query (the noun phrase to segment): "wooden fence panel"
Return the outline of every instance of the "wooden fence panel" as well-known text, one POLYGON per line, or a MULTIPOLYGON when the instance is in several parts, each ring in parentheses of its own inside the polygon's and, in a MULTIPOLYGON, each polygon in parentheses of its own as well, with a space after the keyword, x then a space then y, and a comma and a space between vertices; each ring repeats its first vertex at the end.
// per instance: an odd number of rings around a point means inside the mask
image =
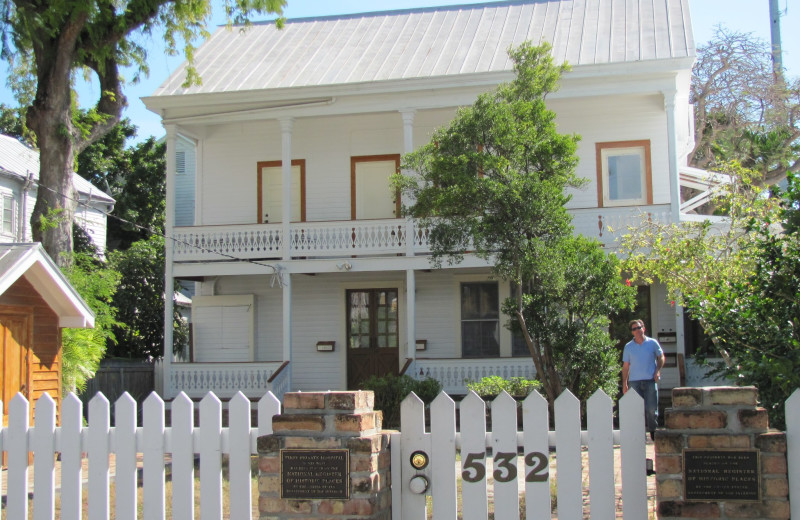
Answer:
POLYGON ((530 520, 548 518, 551 513, 549 458, 549 412, 547 400, 534 390, 523 402, 523 442, 526 466, 525 473, 526 519, 530 520))
POLYGON ((613 444, 613 404, 611 398, 601 390, 597 390, 587 401, 587 420, 589 467, 590 511, 593 519, 600 519, 613 520, 616 514, 615 501, 615 494, 613 444))
POLYGON ((82 475, 82 437, 81 432, 83 424, 83 403, 75 393, 71 393, 63 399, 61 411, 61 434, 59 451, 61 455, 61 520, 78 520, 82 518, 82 500, 83 496, 82 475))
POLYGON ((460 404, 461 444, 462 498, 463 520, 486 520, 488 513, 487 483, 486 474, 486 404, 471 390, 460 404), (469 424, 469 428, 464 428, 465 424, 469 424))
POLYGON ((494 489, 494 509, 496 518, 514 518, 519 516, 519 505, 517 449, 517 405, 515 399, 504 391, 493 400, 491 408, 492 420, 492 453, 494 489))
POLYGON ((644 400, 634 391, 628 391, 619 402, 619 412, 622 484, 623 516, 625 520, 635 520, 647 517, 647 492, 646 467, 644 462, 646 457, 645 444, 644 400))
POLYGON ((116 421, 114 432, 114 445, 113 450, 116 455, 115 494, 115 512, 117 520, 136 520, 138 475, 137 470, 137 445, 136 441, 137 421, 137 402, 131 395, 126 392, 116 400, 114 407, 114 413, 116 421))
POLYGON ((172 470, 173 474, 172 483, 172 507, 174 520, 195 520, 195 497, 194 482, 195 476, 194 457, 195 449, 193 440, 194 422, 194 404, 187 394, 181 391, 172 403, 172 470))
POLYGON ((198 449, 200 457, 200 504, 203 520, 222 520, 222 485, 221 462, 222 410, 221 401, 212 392, 200 401, 200 421, 201 427, 198 438, 198 449))
POLYGON ((106 520, 110 517, 109 484, 110 480, 109 469, 109 459, 110 447, 109 443, 110 423, 110 417, 109 402, 103 394, 98 394, 89 401, 89 421, 92 427, 88 429, 88 445, 87 450, 90 463, 88 473, 90 492, 88 498, 88 520, 106 520))
POLYGON ((55 459, 56 403, 46 392, 35 404, 35 429, 32 436, 31 443, 32 451, 37 455, 34 459, 34 488, 36 492, 34 496, 34 520, 54 520, 55 498, 55 459))

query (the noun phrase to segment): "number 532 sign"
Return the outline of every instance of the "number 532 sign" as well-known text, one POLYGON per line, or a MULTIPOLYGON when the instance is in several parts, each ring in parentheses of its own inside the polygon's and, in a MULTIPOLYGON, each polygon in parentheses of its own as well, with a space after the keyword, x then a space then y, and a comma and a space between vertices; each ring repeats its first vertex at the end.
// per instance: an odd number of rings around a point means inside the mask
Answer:
MULTIPOLYGON (((524 459, 527 470, 525 477, 525 482, 546 482, 549 475, 548 456, 540 452, 532 452, 525 455, 524 459)), ((498 482, 511 482, 517 478, 517 466, 514 462, 517 456, 516 452, 499 452, 494 455, 494 465, 493 478, 498 482)), ((486 452, 479 453, 467 453, 462 468, 462 479, 466 482, 475 483, 486 479, 486 452)))

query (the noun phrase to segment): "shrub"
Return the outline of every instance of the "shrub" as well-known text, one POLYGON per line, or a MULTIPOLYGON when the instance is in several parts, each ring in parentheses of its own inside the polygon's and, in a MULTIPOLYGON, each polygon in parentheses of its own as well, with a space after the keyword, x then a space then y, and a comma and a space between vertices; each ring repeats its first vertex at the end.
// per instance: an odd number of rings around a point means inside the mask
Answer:
POLYGON ((383 422, 385 426, 400 427, 400 404, 413 391, 427 405, 441 392, 442 386, 437 380, 429 378, 419 381, 407 375, 398 376, 390 374, 382 377, 372 376, 361 383, 360 388, 366 390, 372 390, 375 394, 375 409, 383 411, 383 422))
POLYGON ((513 397, 518 398, 523 398, 541 387, 541 382, 537 380, 531 380, 520 377, 513 377, 506 379, 496 375, 485 377, 478 381, 467 381, 466 385, 468 389, 473 391, 481 397, 493 397, 498 395, 504 390, 513 397))

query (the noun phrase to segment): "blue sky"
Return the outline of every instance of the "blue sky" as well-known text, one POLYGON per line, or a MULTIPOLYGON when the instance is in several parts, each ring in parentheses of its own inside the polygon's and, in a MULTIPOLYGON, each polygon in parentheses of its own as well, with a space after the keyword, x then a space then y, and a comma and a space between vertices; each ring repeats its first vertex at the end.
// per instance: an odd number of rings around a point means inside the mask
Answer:
MULTIPOLYGON (((769 42, 770 36, 769 0, 689 0, 696 45, 700 46, 711 38, 717 25, 722 25, 729 29, 750 33, 769 42)), ((137 141, 152 135, 160 136, 164 133, 158 116, 147 110, 139 98, 151 94, 180 64, 182 60, 178 58, 169 58, 162 52, 163 44, 154 38, 151 42, 150 76, 136 85, 128 86, 125 91, 130 105, 125 113, 139 129, 137 141)), ((289 18, 319 16, 380 10, 388 10, 443 5, 474 3, 469 0, 374 0, 367 4, 362 0, 289 0, 285 15, 289 18)), ((791 29, 800 25, 800 14, 793 9, 800 9, 800 4, 794 2, 789 6, 789 0, 778 0, 783 13, 781 24, 784 55, 784 65, 790 77, 800 76, 800 32, 791 29)), ((4 85, 0 85, 0 102, 13 106, 18 105, 4 85)), ((98 90, 89 86, 80 89, 82 101, 89 103, 98 90)), ((3 78, 7 74, 5 66, 0 66, 3 78)), ((219 23, 223 23, 225 19, 218 19, 219 23)), ((214 0, 214 4, 218 6, 219 2, 214 0)))

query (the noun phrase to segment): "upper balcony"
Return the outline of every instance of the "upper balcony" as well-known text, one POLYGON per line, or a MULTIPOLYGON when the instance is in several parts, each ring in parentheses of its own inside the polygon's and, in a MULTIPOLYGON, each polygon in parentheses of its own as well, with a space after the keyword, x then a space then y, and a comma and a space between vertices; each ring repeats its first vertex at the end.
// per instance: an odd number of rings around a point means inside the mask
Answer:
MULTIPOLYGON (((417 225, 417 221, 402 219, 363 220, 315 222, 297 222, 291 224, 288 239, 289 257, 293 259, 324 259, 381 256, 416 256, 430 254, 428 230, 417 225)), ((283 258, 284 236, 282 223, 175 227, 173 262, 209 262, 283 258)), ((653 205, 634 207, 600 208, 572 210, 575 232, 597 239, 608 249, 613 249, 615 240, 642 218, 665 221, 670 219, 669 205, 653 205)))

